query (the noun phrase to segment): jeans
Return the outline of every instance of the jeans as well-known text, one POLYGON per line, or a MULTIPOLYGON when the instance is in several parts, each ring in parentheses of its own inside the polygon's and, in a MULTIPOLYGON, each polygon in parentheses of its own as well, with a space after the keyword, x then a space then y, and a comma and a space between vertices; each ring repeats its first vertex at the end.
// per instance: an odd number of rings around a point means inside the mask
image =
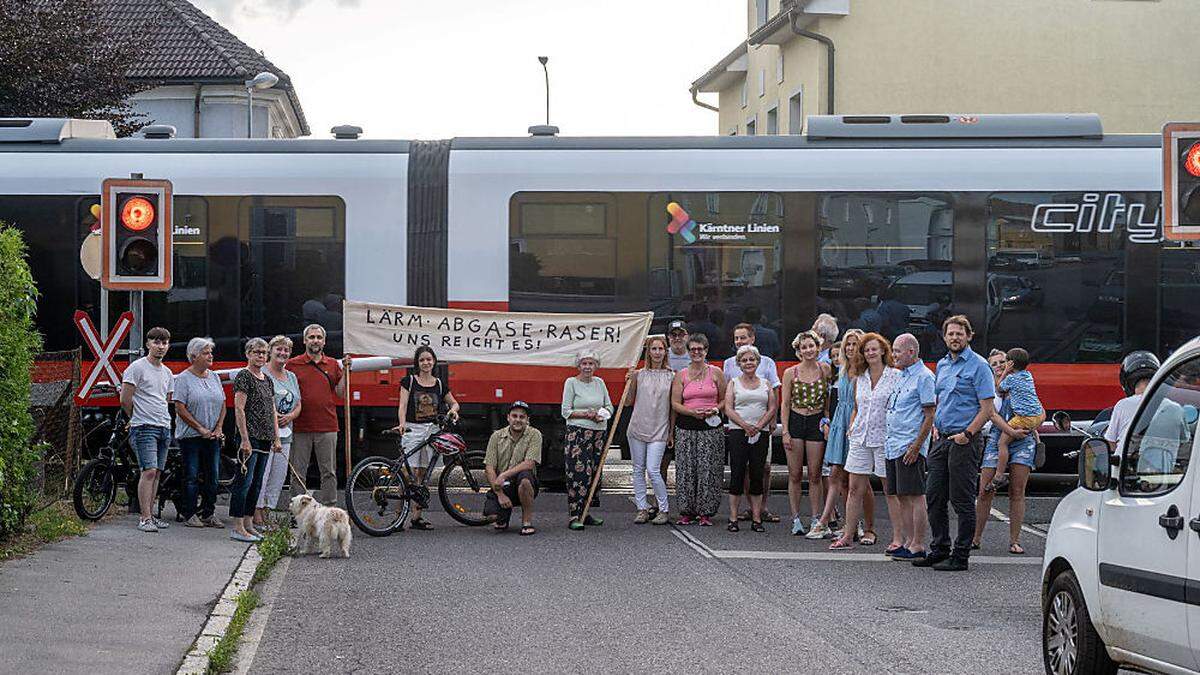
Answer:
POLYGON ((171 433, 170 428, 148 425, 139 425, 131 427, 129 435, 129 442, 138 459, 140 469, 144 471, 152 469, 164 470, 166 463, 171 433))
POLYGON ((633 465, 633 474, 632 481, 635 500, 638 510, 648 509, 646 475, 648 467, 659 511, 668 512, 668 501, 667 486, 662 473, 659 470, 666 447, 666 441, 646 442, 630 437, 628 439, 633 465))
POLYGON ((978 433, 968 445, 958 445, 947 436, 953 434, 944 434, 933 445, 928 454, 927 492, 928 510, 931 534, 931 553, 937 555, 951 554, 957 558, 966 560, 969 556, 976 522, 975 503, 983 439, 978 433), (952 505, 957 516, 958 530, 952 552, 949 531, 948 505, 952 505))
POLYGON ((251 439, 250 443, 253 449, 245 463, 246 468, 244 473, 239 471, 235 480, 230 489, 229 516, 233 518, 252 516, 262 484, 264 474, 271 445, 271 441, 262 441, 255 439, 251 439))
POLYGON ((177 505, 180 516, 185 520, 197 514, 204 518, 213 516, 215 511, 219 477, 221 441, 214 439, 206 439, 198 437, 187 437, 178 439, 185 471, 184 480, 184 494, 182 502, 177 505), (199 512, 196 505, 198 492, 201 500, 199 512))

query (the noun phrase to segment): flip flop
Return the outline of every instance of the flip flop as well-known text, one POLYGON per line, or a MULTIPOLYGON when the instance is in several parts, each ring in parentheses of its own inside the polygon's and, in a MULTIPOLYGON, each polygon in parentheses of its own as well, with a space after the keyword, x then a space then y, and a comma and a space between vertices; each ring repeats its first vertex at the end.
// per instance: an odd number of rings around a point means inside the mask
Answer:
POLYGON ((525 524, 521 526, 520 533, 521 536, 528 536, 536 534, 536 529, 531 525, 525 524))
POLYGON ((1025 551, 1023 547, 1019 544, 1010 544, 1009 553, 1013 555, 1024 555, 1025 551))
POLYGON ((859 541, 860 544, 864 546, 874 546, 877 542, 877 534, 872 530, 866 530, 863 534, 859 541))

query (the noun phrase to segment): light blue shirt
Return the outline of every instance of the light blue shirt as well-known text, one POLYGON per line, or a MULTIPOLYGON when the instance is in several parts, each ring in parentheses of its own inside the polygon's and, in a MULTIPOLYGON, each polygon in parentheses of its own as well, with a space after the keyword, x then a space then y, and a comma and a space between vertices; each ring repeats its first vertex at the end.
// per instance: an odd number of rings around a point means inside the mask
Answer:
POLYGON ((827 364, 832 365, 832 361, 829 349, 823 349, 819 353, 816 361, 827 364))
POLYGON ((957 433, 967 428, 980 409, 980 402, 995 398, 995 385, 992 372, 986 361, 968 346, 957 357, 949 353, 937 363, 936 384, 937 410, 935 416, 935 426, 939 431, 957 433))
MULTIPOLYGON (((760 356, 760 362, 755 373, 757 377, 766 380, 772 389, 780 386, 780 381, 776 364, 774 360, 767 356, 760 356)), ((723 372, 728 382, 742 375, 741 369, 736 362, 736 357, 728 357, 723 364, 723 372)))
POLYGON ((1023 371, 1015 371, 1006 376, 999 384, 1000 391, 1006 394, 1015 415, 1026 416, 1035 416, 1045 413, 1037 396, 1033 376, 1028 370, 1023 371))
MULTIPOLYGON (((904 455, 912 443, 917 437, 924 421, 925 409, 936 405, 935 384, 933 373, 919 360, 901 371, 901 380, 889 400, 886 415, 886 435, 884 447, 886 459, 898 459, 904 455)), ((921 449, 921 455, 927 454, 929 442, 928 435, 921 449)))

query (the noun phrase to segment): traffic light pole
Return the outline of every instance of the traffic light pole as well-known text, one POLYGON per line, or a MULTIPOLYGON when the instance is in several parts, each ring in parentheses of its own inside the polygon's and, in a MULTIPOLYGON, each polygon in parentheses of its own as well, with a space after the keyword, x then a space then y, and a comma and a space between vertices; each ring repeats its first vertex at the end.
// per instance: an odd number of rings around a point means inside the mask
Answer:
POLYGON ((144 339, 143 338, 144 327, 143 320, 143 290, 133 290, 129 292, 130 304, 130 310, 133 314, 133 323, 130 332, 130 338, 129 361, 132 363, 142 356, 144 339))

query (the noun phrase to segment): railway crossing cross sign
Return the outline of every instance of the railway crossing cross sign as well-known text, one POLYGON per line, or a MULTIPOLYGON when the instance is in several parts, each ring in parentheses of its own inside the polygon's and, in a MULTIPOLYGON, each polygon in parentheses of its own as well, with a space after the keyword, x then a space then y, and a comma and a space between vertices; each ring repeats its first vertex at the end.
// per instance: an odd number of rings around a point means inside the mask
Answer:
POLYGON ((112 361, 120 345, 124 340, 133 324, 133 312, 124 312, 119 318, 105 342, 101 343, 99 334, 87 313, 77 310, 74 315, 74 322, 96 359, 95 364, 75 395, 75 401, 78 406, 85 403, 93 387, 99 383, 102 373, 114 387, 119 388, 121 381, 112 361))

